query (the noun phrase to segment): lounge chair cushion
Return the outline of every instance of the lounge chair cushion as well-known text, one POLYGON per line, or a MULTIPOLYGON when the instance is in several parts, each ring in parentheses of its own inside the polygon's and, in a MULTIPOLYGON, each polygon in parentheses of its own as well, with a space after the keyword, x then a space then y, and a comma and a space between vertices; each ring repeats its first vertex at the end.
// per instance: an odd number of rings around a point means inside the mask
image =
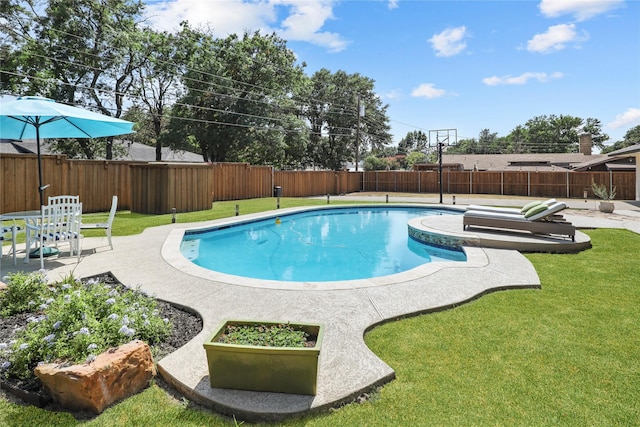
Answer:
POLYGON ((531 216, 526 219, 530 221, 534 221, 548 217, 551 218, 554 214, 567 208, 566 204, 563 202, 556 202, 543 211, 531 216))
POLYGON ((546 210, 549 206, 543 203, 534 206, 527 210, 524 214, 525 218, 529 218, 537 214, 546 210))
POLYGON ((530 209, 543 203, 540 201, 533 201, 523 206, 520 210, 521 213, 524 214, 530 209))

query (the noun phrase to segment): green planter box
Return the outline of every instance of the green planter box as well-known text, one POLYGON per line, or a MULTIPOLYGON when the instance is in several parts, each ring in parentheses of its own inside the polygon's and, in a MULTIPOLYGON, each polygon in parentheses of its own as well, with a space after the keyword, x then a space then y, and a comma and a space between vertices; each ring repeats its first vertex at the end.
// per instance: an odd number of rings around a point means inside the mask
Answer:
POLYGON ((220 335, 224 332, 227 325, 278 325, 286 322, 239 321, 227 320, 222 323, 204 343, 204 347, 207 357, 210 381, 211 387, 311 395, 316 395, 317 368, 323 333, 322 325, 302 324, 289 324, 295 328, 303 330, 311 336, 317 336, 316 346, 312 347, 297 348, 289 347, 268 347, 228 344, 216 342, 220 335))

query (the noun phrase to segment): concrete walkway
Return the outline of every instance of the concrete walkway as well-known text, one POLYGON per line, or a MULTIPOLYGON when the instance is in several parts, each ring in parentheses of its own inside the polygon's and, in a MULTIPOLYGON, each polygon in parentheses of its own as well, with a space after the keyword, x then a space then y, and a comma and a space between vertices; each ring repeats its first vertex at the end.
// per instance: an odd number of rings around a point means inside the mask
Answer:
MULTIPOLYGON (((78 278, 110 271, 122 282, 162 299, 191 308, 202 316, 204 327, 200 334, 180 349, 158 362, 160 373, 190 399, 222 413, 249 420, 276 420, 295 415, 326 410, 350 401, 366 391, 395 378, 394 371, 364 344, 364 333, 375 325, 405 316, 436 311, 455 306, 494 290, 539 287, 541 282, 531 264, 518 251, 470 247, 466 249, 468 261, 464 263, 434 263, 395 276, 354 282, 331 282, 328 286, 318 283, 290 283, 257 281, 249 279, 226 280, 223 276, 213 277, 185 266, 185 259, 175 250, 184 229, 235 220, 227 219, 203 224, 172 224, 148 229, 139 235, 113 238, 114 250, 110 250, 105 237, 83 239, 83 255, 78 265, 73 258, 47 259, 46 266, 51 281, 72 273, 78 278), (272 320, 324 324, 325 334, 319 364, 317 396, 309 396, 217 389, 209 387, 206 357, 202 344, 214 328, 225 319, 272 320)), ((592 209, 566 211, 565 217, 579 227, 604 227, 627 228, 640 233, 640 210, 636 206, 618 203, 615 214, 604 215, 592 209)), ((2 272, 39 269, 39 260, 13 267, 11 257, 3 256, 2 272)), ((464 199, 465 203, 496 205, 508 205, 503 200, 464 199)), ((435 203, 424 198, 411 197, 409 201, 393 197, 392 202, 435 203)), ((371 202, 384 195, 361 195, 358 201, 371 202)), ((458 199, 456 207, 461 207, 462 200, 458 199)))

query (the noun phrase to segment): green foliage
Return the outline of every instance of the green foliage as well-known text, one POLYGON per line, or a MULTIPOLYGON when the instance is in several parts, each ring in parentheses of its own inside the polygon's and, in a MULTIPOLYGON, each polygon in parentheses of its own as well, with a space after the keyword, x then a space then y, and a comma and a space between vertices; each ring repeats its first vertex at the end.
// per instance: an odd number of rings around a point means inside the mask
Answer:
POLYGON ((304 347, 309 335, 302 330, 297 329, 293 326, 288 324, 268 325, 227 325, 224 332, 219 338, 218 342, 222 343, 242 345, 270 347, 304 347))
MULTIPOLYGON (((32 77, 10 82, 17 92, 39 94, 65 103, 91 106, 102 114, 119 117, 123 114, 125 101, 136 81, 135 71, 140 64, 140 34, 139 23, 142 19, 144 3, 134 0, 47 0, 43 2, 29 2, 29 7, 19 7, 28 2, 10 1, 2 3, 15 3, 9 7, 0 9, 2 22, 7 23, 10 40, 5 46, 10 58, 20 57, 15 62, 14 72, 32 77)), ((99 155, 93 140, 78 139, 75 148, 60 143, 58 149, 75 153, 82 152, 84 158, 93 159, 99 155)), ((104 141, 104 158, 112 159, 112 138, 104 141)))
MULTIPOLYGON (((139 339, 153 345, 163 340, 172 331, 169 319, 161 319, 154 300, 137 291, 92 280, 82 282, 70 276, 61 281, 43 288, 34 286, 27 307, 35 314, 27 319, 28 323, 15 340, 0 347, 0 358, 5 360, 2 366, 4 375, 20 378, 29 378, 33 376, 33 370, 38 363, 48 363, 54 361, 64 361, 68 363, 91 362, 97 354, 135 339, 139 339)), ((22 302, 26 297, 27 292, 23 292, 17 307, 13 307, 12 301, 4 301, 13 313, 23 306, 22 302)), ((14 275, 9 278, 9 289, 24 282, 23 277, 14 275)), ((36 273, 34 281, 42 282, 41 274, 36 273)))
POLYGON ((622 141, 618 141, 610 146, 604 148, 601 152, 604 154, 637 144, 640 144, 640 124, 630 129, 626 132, 622 141))
POLYGON ((364 161, 364 170, 367 171, 385 170, 390 168, 389 162, 385 159, 374 156, 368 156, 364 161))
POLYGON ((398 144, 398 153, 404 154, 408 154, 415 151, 419 152, 423 152, 427 150, 428 144, 428 138, 426 134, 422 131, 410 131, 398 144))
POLYGON ((590 118, 584 119, 567 115, 544 115, 532 118, 523 125, 518 125, 505 137, 498 137, 496 133, 492 133, 487 129, 483 129, 480 133, 478 139, 473 138, 460 140, 456 145, 447 148, 447 154, 495 154, 518 153, 563 153, 578 152, 579 135, 586 132, 591 134, 593 145, 600 148, 604 148, 604 143, 610 137, 602 132, 602 124, 598 119, 590 118))
POLYGON ((407 169, 411 170, 412 169, 414 164, 419 163, 424 163, 427 159, 427 155, 419 151, 414 151, 410 153, 409 153, 406 158, 406 165, 407 169))
POLYGON ((183 79, 186 92, 173 109, 167 132, 161 136, 166 140, 193 140, 206 161, 250 161, 255 164, 280 164, 285 162, 289 148, 296 152, 300 152, 300 145, 305 145, 307 129, 295 120, 300 110, 295 100, 306 80, 302 66, 296 64, 296 56, 286 45, 285 41, 275 35, 263 35, 257 32, 240 36, 233 34, 224 39, 215 39, 210 33, 191 29, 187 27, 183 38, 188 39, 192 47, 183 79))
POLYGON ((46 276, 42 273, 35 273, 31 274, 20 272, 15 273, 10 273, 5 280, 8 286, 6 292, 0 292, 0 317, 5 317, 20 313, 36 310, 39 305, 44 302, 48 293, 47 281, 46 276))
POLYGON ((321 69, 312 75, 301 100, 304 106, 304 116, 310 123, 310 138, 309 157, 313 164, 324 168, 340 170, 346 162, 355 159, 356 135, 359 134, 358 151, 362 153, 369 151, 379 151, 391 142, 390 128, 386 111, 388 106, 383 104, 374 89, 374 81, 357 73, 349 74, 341 70, 334 73, 326 69, 321 69), (365 117, 359 117, 358 104, 365 107, 365 117), (360 129, 356 132, 359 123, 360 129))

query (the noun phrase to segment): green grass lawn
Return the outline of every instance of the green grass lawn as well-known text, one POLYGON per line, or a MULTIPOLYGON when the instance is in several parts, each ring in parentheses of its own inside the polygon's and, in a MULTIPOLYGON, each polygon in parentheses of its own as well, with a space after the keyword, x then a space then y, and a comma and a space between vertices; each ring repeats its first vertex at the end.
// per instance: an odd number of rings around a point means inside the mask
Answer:
MULTIPOLYGON (((489 294, 471 303, 448 311, 411 318, 377 327, 365 337, 370 348, 396 370, 397 379, 381 388, 365 404, 352 404, 328 413, 285 422, 289 426, 374 426, 419 425, 452 426, 456 425, 541 426, 640 426, 640 262, 640 236, 627 230, 588 230, 594 248, 577 254, 528 254, 542 281, 542 290, 515 290, 489 294)), ((156 384, 139 394, 110 408, 99 416, 83 424, 90 426, 148 425, 212 426, 233 425, 233 421, 173 398, 156 384)), ((70 426, 82 423, 65 413, 52 413, 0 399, 0 426, 70 426)), ((135 233, 148 226, 167 222, 168 216, 153 217, 118 213, 114 234, 135 233)), ((190 216, 203 215, 202 219, 234 215, 236 202, 216 204, 211 212, 178 215, 179 221, 195 221, 190 216)), ((273 198, 256 201, 240 201, 241 213, 273 208, 273 198)), ((309 204, 309 200, 300 200, 300 204, 309 204)), ((286 203, 299 203, 290 198, 286 203)))

